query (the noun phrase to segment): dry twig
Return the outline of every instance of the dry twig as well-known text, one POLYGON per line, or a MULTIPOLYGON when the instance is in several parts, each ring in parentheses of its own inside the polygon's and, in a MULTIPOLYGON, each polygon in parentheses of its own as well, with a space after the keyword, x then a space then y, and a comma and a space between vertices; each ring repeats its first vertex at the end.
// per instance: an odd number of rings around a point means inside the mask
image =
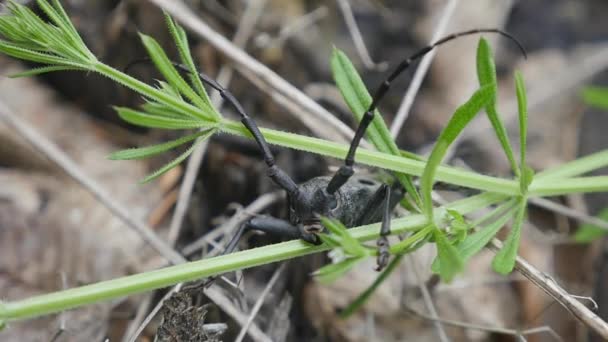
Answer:
POLYGON ((369 54, 357 24, 350 5, 347 0, 337 0, 341 12, 344 17, 347 28, 353 40, 357 52, 363 64, 367 69, 381 71, 385 71, 388 67, 388 63, 385 61, 378 63, 374 62, 369 54))
POLYGON ((259 311, 265 299, 274 285, 285 268, 285 262, 275 270, 273 275, 260 295, 253 307, 249 316, 246 324, 242 328, 239 334, 235 340, 235 342, 241 342, 245 336, 250 325, 259 311))

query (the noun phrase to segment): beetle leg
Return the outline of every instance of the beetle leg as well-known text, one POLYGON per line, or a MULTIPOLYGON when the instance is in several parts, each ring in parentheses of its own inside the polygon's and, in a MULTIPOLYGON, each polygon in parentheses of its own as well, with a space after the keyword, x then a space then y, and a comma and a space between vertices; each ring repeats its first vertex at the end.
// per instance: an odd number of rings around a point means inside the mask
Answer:
POLYGON ((389 242, 387 237, 390 233, 391 212, 397 202, 391 194, 391 188, 386 184, 382 184, 376 191, 357 220, 357 225, 362 225, 377 222, 380 218, 382 221, 379 237, 376 242, 378 249, 377 265, 376 270, 380 271, 387 265, 390 254, 389 253, 389 242))
POLYGON ((390 187, 386 186, 386 194, 383 207, 383 213, 379 238, 377 240, 378 253, 376 270, 381 271, 388 263, 389 258, 390 254, 389 251, 390 245, 387 237, 390 233, 391 213, 390 201, 391 197, 390 194, 391 190, 390 187))

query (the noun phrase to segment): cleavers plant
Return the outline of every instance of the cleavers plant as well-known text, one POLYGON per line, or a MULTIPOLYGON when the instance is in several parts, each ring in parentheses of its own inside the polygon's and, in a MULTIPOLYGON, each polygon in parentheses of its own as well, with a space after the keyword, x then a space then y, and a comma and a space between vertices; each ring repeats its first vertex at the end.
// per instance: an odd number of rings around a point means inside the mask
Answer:
MULTIPOLYGON (((462 270, 467 261, 484 247, 506 223, 512 220, 512 229, 493 262, 494 269, 503 274, 511 272, 514 265, 529 197, 560 195, 571 193, 607 191, 608 177, 587 177, 583 174, 608 165, 607 150, 536 174, 525 164, 527 117, 525 89, 522 77, 516 72, 515 80, 520 126, 520 157, 517 161, 496 107, 497 97, 496 72, 489 44, 481 38, 477 52, 477 70, 480 86, 464 104, 457 109, 440 135, 430 156, 426 158, 398 150, 378 112, 366 135, 378 151, 359 149, 356 155, 357 162, 395 172, 399 181, 406 183, 413 202, 409 205, 413 214, 391 221, 392 234, 404 234, 404 239, 390 248, 393 259, 374 284, 343 312, 345 316, 353 312, 396 267, 404 255, 427 243, 434 243, 439 253, 432 267, 445 281, 449 281, 462 270), (515 175, 515 179, 502 179, 441 165, 448 148, 476 114, 485 109, 515 175), (437 208, 431 200, 431 192, 436 181, 477 189, 482 193, 437 208), (468 221, 464 216, 494 206, 490 211, 475 221, 468 221), (409 185, 413 176, 420 177, 420 192, 409 185)), ((132 159, 149 157, 190 143, 181 155, 143 180, 149 181, 186 159, 198 144, 219 131, 251 138, 247 130, 238 122, 223 117, 211 104, 191 56, 185 31, 167 15, 167 24, 178 49, 180 60, 190 71, 185 79, 175 68, 159 44, 151 37, 141 34, 141 40, 154 64, 165 79, 152 87, 100 61, 88 50, 58 0, 36 0, 48 21, 43 20, 28 8, 12 1, 8 3, 9 14, 0 16, 0 51, 16 58, 38 63, 42 66, 14 76, 29 76, 53 71, 74 70, 99 73, 141 94, 147 102, 140 109, 116 108, 120 117, 133 124, 153 128, 188 130, 199 129, 196 133, 157 145, 120 151, 111 155, 110 159, 132 159)), ((378 237, 379 223, 348 229, 338 223, 325 218, 324 223, 330 234, 321 234, 323 245, 315 246, 296 240, 174 266, 12 302, 0 302, 0 327, 11 321, 60 311, 100 301, 169 286, 173 284, 328 250, 334 248, 335 262, 318 270, 316 274, 321 281, 332 281, 361 261, 378 253, 361 243, 378 237)), ((359 120, 372 98, 347 56, 335 48, 331 61, 334 78, 346 102, 359 120)), ((320 139, 269 129, 260 129, 269 143, 336 158, 344 158, 349 146, 320 139)))

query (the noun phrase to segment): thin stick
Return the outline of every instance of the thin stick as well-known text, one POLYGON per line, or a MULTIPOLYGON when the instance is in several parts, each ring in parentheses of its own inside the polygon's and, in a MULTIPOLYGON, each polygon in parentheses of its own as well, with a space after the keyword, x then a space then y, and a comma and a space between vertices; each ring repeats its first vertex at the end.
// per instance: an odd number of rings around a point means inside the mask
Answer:
MULTIPOLYGON (((605 339, 608 339, 608 324, 587 307, 572 296, 565 290, 550 276, 536 269, 524 259, 518 256, 516 259, 515 269, 516 269, 529 280, 543 290, 547 294, 554 299, 566 309, 575 317, 605 339)), ((496 252, 502 248, 502 243, 497 239, 493 239, 488 247, 496 252)))
POLYGON ((345 124, 298 89, 289 83, 267 67, 237 47, 189 11, 182 1, 172 0, 148 0, 169 13, 178 21, 214 46, 233 62, 239 71, 247 71, 242 74, 248 78, 253 75, 266 84, 274 91, 293 102, 320 121, 333 129, 332 134, 324 134, 322 138, 334 141, 350 141, 354 132, 345 124))
MULTIPOLYGON (((141 320, 141 324, 135 325, 130 325, 138 327, 131 333, 129 333, 129 328, 125 334, 125 337, 130 336, 122 341, 129 342, 135 342, 145 328, 161 309, 165 301, 170 298, 173 294, 180 291, 184 283, 179 283, 166 293, 163 297, 157 304, 143 320, 138 319, 137 315, 134 321, 139 321, 141 320)), ((150 304, 152 296, 148 295, 144 302, 140 306, 140 308, 146 306, 146 311, 143 311, 145 313, 147 310, 147 308, 150 304)), ((140 309, 138 315, 142 312, 140 309)))
MULTIPOLYGON (((390 130, 391 135, 394 139, 398 136, 401 129, 410 112, 412 105, 424 78, 437 51, 436 49, 428 53, 421 61, 416 71, 404 98, 403 98, 396 115, 391 125, 390 130)), ((433 35, 431 42, 432 43, 441 38, 444 34, 447 28, 449 22, 455 10, 458 0, 449 0, 443 12, 438 25, 433 35)))
POLYGON ((608 221, 603 220, 599 218, 588 215, 579 211, 558 203, 552 201, 544 198, 530 198, 529 203, 543 208, 563 215, 581 222, 586 223, 592 224, 605 230, 608 230, 608 221))
MULTIPOLYGON (((427 286, 421 278, 418 271, 418 265, 414 261, 411 253, 407 258, 408 263, 414 272, 418 286, 421 291, 423 299, 429 313, 430 317, 438 319, 439 317, 427 286)), ((450 339, 445 331, 441 322, 437 320, 433 320, 433 324, 436 330, 440 341, 445 342, 449 342, 450 339)))
POLYGON ((253 307, 246 323, 242 328, 239 334, 235 340, 235 342, 241 342, 245 336, 250 326, 263 304, 266 297, 269 293, 272 288, 285 268, 286 263, 282 263, 276 270, 261 294, 260 295, 253 307))
POLYGON ((424 314, 411 308, 407 308, 408 312, 427 320, 435 322, 440 322, 444 324, 462 328, 490 332, 499 334, 512 335, 518 337, 545 332, 549 334, 558 341, 564 341, 551 327, 547 326, 538 327, 522 330, 495 327, 477 324, 458 321, 439 318, 424 314))
POLYGON ((278 35, 273 38, 269 38, 259 42, 257 45, 261 48, 268 48, 283 45, 286 40, 295 35, 300 33, 313 24, 327 16, 328 11, 326 6, 319 6, 318 8, 290 22, 286 25, 282 27, 278 35))
POLYGON ((345 20, 346 25, 350 35, 353 40, 356 50, 363 64, 367 69, 381 71, 385 71, 388 67, 388 63, 385 61, 378 63, 374 62, 369 54, 357 24, 350 5, 347 0, 337 0, 341 12, 345 20))

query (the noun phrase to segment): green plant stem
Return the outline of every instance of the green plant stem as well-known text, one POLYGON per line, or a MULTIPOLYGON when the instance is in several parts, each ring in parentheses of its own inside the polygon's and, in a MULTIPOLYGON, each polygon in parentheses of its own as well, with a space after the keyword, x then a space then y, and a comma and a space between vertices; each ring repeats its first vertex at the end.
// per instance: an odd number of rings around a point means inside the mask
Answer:
MULTIPOLYGON (((470 188, 512 196, 518 196, 520 192, 519 181, 488 176, 448 166, 439 166, 435 176, 435 180, 470 188)), ((341 159, 346 155, 349 146, 321 139, 276 130, 261 128, 262 132, 269 143, 295 149, 341 159)), ((543 182, 535 177, 527 192, 530 197, 549 195, 556 195, 585 192, 598 192, 608 190, 608 177, 584 177, 568 179, 562 179, 558 182, 551 181, 543 182)), ((404 158, 376 151, 359 148, 356 155, 357 163, 418 176, 422 175, 426 162, 404 158)), ((219 127, 221 131, 228 133, 250 138, 250 134, 240 122, 227 119, 223 119, 219 127)))
POLYGON ((600 168, 608 166, 608 150, 604 150, 585 156, 569 162, 543 171, 538 173, 534 176, 535 180, 547 180, 550 178, 554 181, 560 178, 565 178, 578 176, 600 168))
MULTIPOLYGON (((0 322, 7 322, 22 319, 35 317, 93 303, 169 286, 181 282, 190 281, 210 276, 293 258, 330 249, 327 245, 314 246, 298 240, 294 240, 217 257, 169 267, 149 272, 124 277, 48 294, 33 297, 18 301, 0 303, 0 322)), ((504 200, 504 195, 486 193, 448 204, 445 208, 462 212, 463 215, 504 200)), ((416 229, 426 222, 425 216, 418 214, 393 220, 391 224, 393 235, 416 229)), ((380 223, 351 229, 352 236, 361 241, 374 239, 378 236, 380 223)), ((436 215, 440 215, 445 212, 444 208, 439 208, 436 215)))
MULTIPOLYGON (((513 180, 487 176, 451 167, 440 166, 437 171, 436 180, 458 185, 465 187, 514 196, 519 194, 519 183, 513 180)), ((344 158, 350 146, 321 139, 275 130, 261 128, 262 133, 269 143, 340 159, 344 158)), ((417 176, 421 175, 425 166, 425 162, 409 159, 380 152, 359 148, 356 154, 356 159, 358 163, 417 176)), ((239 122, 227 119, 223 119, 219 129, 224 132, 251 138, 251 136, 244 126, 239 122)))
POLYGON ((608 190, 608 176, 590 176, 588 177, 577 177, 561 179, 563 178, 556 179, 554 178, 549 179, 545 178, 538 180, 535 178, 528 188, 528 197, 539 196, 555 196, 573 193, 603 192, 608 190))

